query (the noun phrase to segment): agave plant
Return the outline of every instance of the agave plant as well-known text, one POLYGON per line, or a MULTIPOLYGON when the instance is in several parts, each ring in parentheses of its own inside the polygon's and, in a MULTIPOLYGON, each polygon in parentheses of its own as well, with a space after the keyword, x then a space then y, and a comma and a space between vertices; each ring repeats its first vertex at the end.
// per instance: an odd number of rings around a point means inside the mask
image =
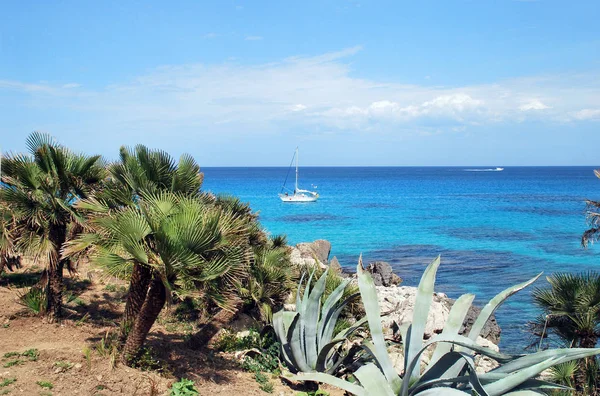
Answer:
POLYGON ((461 325, 474 297, 468 294, 460 297, 453 305, 443 332, 427 341, 423 341, 424 330, 432 299, 436 274, 440 261, 439 257, 427 267, 418 287, 412 322, 403 328, 403 337, 405 356, 405 372, 402 377, 396 373, 388 354, 383 334, 375 286, 371 277, 363 268, 361 259, 357 267, 359 286, 370 328, 372 342, 365 342, 363 346, 372 356, 376 363, 366 363, 353 374, 359 383, 351 383, 326 373, 301 373, 295 376, 296 380, 325 382, 359 396, 384 395, 420 396, 435 395, 470 395, 475 393, 480 396, 511 395, 538 395, 543 389, 569 389, 562 386, 534 378, 543 371, 558 364, 600 353, 600 349, 584 349, 580 348, 548 350, 529 355, 512 356, 496 352, 479 345, 475 342, 481 330, 491 315, 507 298, 535 281, 541 274, 528 281, 509 288, 498 294, 484 307, 467 336, 458 335, 461 325), (488 373, 476 374, 473 353, 484 355, 498 362, 499 366, 488 373), (422 354, 430 347, 435 349, 427 367, 422 367, 422 354))
POLYGON ((273 315, 273 325, 276 335, 281 346, 281 355, 288 368, 294 372, 318 372, 331 374, 336 372, 345 359, 353 357, 341 347, 348 337, 366 323, 366 317, 358 321, 334 336, 334 331, 340 314, 349 303, 359 296, 357 292, 343 299, 344 291, 351 280, 345 280, 321 303, 325 290, 328 271, 324 271, 311 290, 310 285, 315 272, 313 270, 307 282, 302 297, 300 292, 303 282, 304 274, 300 280, 296 301, 296 312, 280 310, 273 315))

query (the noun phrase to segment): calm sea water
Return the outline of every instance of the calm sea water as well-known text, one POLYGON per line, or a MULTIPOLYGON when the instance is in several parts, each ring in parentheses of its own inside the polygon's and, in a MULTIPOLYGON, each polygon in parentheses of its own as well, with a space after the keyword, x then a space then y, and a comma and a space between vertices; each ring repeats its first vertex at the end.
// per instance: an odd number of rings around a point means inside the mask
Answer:
MULTIPOLYGON (((301 169, 301 187, 306 188, 316 185, 320 195, 318 202, 301 204, 281 203, 277 196, 287 172, 288 168, 205 168, 205 190, 236 195, 249 202, 255 211, 259 211, 262 224, 273 234, 285 233, 291 243, 324 239, 332 242, 332 256, 337 256, 342 265, 355 268, 360 252, 366 261, 383 260, 391 263, 406 285, 416 285, 426 264, 440 253, 443 261, 438 273, 436 289, 454 298, 465 292, 476 293, 476 303, 482 304, 506 287, 524 281, 542 271, 547 274, 559 271, 581 271, 600 268, 600 248, 582 249, 579 238, 585 229, 585 198, 600 198, 600 181, 594 175, 591 167, 513 167, 500 172, 474 171, 470 168, 444 167, 309 167, 301 169)), ((531 341, 523 326, 537 314, 531 303, 530 290, 524 290, 511 298, 496 314, 503 331, 501 346, 510 351, 519 351, 531 341)), ((536 285, 543 286, 545 281, 541 280, 536 285)))

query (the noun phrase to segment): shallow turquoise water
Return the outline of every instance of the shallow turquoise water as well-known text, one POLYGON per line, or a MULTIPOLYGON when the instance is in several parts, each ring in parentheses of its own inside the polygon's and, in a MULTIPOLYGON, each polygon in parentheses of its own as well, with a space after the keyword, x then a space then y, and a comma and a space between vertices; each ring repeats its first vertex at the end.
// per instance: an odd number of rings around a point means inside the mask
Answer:
MULTIPOLYGON (((467 171, 463 168, 426 167, 310 168, 301 168, 301 187, 310 188, 311 184, 317 185, 320 197, 317 203, 293 204, 280 202, 277 196, 288 168, 205 168, 204 190, 233 194, 250 203, 254 210, 259 211, 262 224, 273 234, 285 233, 291 243, 324 239, 332 242, 332 252, 344 266, 355 267, 359 253, 363 254, 365 261, 382 260, 390 262, 407 285, 416 285, 424 266, 440 253, 442 258, 436 289, 453 297, 465 292, 476 293, 476 303, 482 304, 505 287, 525 280, 542 271, 547 274, 558 271, 581 271, 600 267, 600 250, 592 248, 585 251, 578 240, 585 229, 585 198, 597 199, 600 195, 600 182, 589 167, 538 167, 506 168, 503 172, 467 171)), ((502 330, 502 347, 517 351, 529 343, 530 339, 524 328, 525 323, 536 315, 527 290, 510 299, 497 313, 502 330)))

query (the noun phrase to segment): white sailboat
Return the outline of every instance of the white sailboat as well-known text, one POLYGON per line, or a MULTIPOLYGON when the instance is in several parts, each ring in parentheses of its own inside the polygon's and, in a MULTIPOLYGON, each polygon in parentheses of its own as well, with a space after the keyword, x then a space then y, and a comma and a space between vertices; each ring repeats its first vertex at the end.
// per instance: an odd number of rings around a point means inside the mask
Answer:
MULTIPOLYGON (((286 192, 285 182, 279 195, 280 199, 284 202, 313 202, 317 200, 319 196, 317 192, 301 189, 298 186, 298 148, 296 148, 292 164, 295 158, 295 182, 294 191, 286 192)), ((291 163, 290 166, 291 169, 291 163)), ((287 176, 286 179, 287 182, 287 176)))

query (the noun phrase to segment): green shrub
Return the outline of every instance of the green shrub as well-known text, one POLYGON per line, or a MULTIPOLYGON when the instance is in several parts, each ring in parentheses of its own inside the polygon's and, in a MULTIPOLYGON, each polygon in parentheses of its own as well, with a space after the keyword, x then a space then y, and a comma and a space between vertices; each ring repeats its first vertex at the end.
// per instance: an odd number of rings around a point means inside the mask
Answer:
POLYGON ((232 352, 245 350, 255 348, 262 348, 262 343, 260 333, 254 329, 250 329, 247 335, 240 337, 235 333, 229 330, 224 329, 214 344, 214 346, 217 350, 227 352, 232 352))
POLYGON ((54 385, 51 382, 47 381, 37 381, 36 384, 43 388, 48 389, 53 389, 54 385))
POLYGON ((6 368, 7 368, 22 364, 24 363, 24 361, 20 359, 16 359, 9 361, 4 364, 3 367, 6 368))
POLYGON ((181 380, 173 384, 172 388, 171 386, 170 396, 192 396, 199 395, 199 391, 196 388, 193 381, 183 378, 181 380))
POLYGON ((0 388, 2 388, 12 384, 16 382, 18 380, 15 378, 6 378, 0 382, 0 388))
POLYGON ((26 291, 18 294, 18 298, 17 302, 23 306, 31 312, 37 315, 44 314, 46 310, 47 304, 46 297, 46 293, 41 289, 37 287, 32 287, 26 291))

